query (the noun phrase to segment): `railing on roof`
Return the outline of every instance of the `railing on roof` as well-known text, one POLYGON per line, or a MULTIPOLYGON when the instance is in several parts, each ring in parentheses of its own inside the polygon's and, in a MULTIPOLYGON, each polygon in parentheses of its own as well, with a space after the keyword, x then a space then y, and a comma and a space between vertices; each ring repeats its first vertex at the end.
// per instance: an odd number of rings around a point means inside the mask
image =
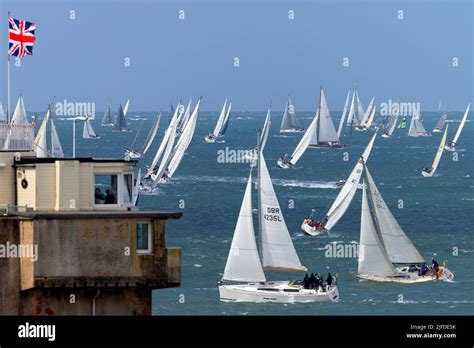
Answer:
POLYGON ((33 145, 35 135, 34 134, 35 127, 34 124, 18 125, 4 124, 0 124, 0 150, 31 150, 33 145))

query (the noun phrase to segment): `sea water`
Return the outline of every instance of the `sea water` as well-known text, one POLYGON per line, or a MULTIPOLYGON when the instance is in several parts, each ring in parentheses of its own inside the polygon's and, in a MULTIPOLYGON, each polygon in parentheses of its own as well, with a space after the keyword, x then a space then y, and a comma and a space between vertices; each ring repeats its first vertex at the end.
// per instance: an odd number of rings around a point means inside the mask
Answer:
MULTIPOLYGON (((167 222, 166 246, 182 247, 181 287, 153 291, 153 315, 391 315, 466 315, 474 312, 474 248, 472 222, 474 203, 474 135, 472 123, 468 120, 458 143, 459 150, 455 154, 445 151, 434 178, 422 178, 421 171, 424 166, 430 167, 443 133, 435 133, 430 137, 408 138, 406 129, 396 129, 391 139, 377 138, 368 163, 372 175, 383 197, 398 222, 429 264, 433 256, 441 264, 445 259, 455 275, 454 282, 432 282, 416 284, 399 284, 359 281, 354 275, 357 270, 357 254, 340 257, 327 257, 326 250, 333 243, 346 245, 359 242, 362 191, 358 191, 349 209, 329 235, 314 237, 305 236, 299 229, 303 220, 315 208, 315 217, 323 217, 338 194, 335 182, 348 176, 374 131, 359 132, 346 128, 341 141, 349 147, 341 149, 308 149, 294 168, 283 170, 276 166, 277 158, 285 153, 291 154, 302 134, 279 134, 282 113, 274 112, 272 125, 264 153, 285 220, 302 263, 312 272, 339 274, 338 284, 340 295, 339 303, 274 304, 220 303, 217 284, 223 273, 249 172, 249 163, 219 163, 219 150, 249 150, 255 146, 257 130, 262 128, 266 112, 232 112, 227 134, 212 145, 205 143, 204 138, 215 126, 219 112, 200 112, 193 140, 171 183, 159 186, 159 195, 139 197, 140 210, 161 210, 182 211, 182 219, 167 222)), ((96 140, 81 139, 82 125, 78 123, 77 156, 84 156, 121 158, 125 148, 130 146, 137 131, 141 130, 137 148, 144 141, 156 113, 130 111, 127 116, 130 132, 112 132, 111 127, 100 127, 100 115, 91 123, 101 138, 96 140)), ((72 155, 72 122, 55 118, 56 124, 67 157, 72 155)), ((143 171, 152 159, 168 123, 168 115, 163 114, 157 138, 146 157, 138 162, 143 171)), ((266 279, 273 280, 303 279, 304 273, 289 273, 269 272, 266 279)), ((450 112, 448 140, 452 139, 462 116, 462 112, 450 112)), ((425 129, 432 130, 440 113, 424 112, 425 129)), ((314 113, 301 111, 297 116, 301 125, 308 126, 314 113)), ((341 113, 333 111, 336 127, 341 113)), ((257 196, 254 191, 254 208, 257 196)))

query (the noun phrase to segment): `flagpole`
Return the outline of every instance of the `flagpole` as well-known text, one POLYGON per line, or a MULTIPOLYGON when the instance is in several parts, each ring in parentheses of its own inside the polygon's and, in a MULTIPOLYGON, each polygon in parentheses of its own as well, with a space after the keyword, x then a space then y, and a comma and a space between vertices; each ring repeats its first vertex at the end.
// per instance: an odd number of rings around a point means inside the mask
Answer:
MULTIPOLYGON (((10 56, 8 52, 7 53, 7 120, 9 125, 11 120, 11 116, 10 97, 10 56)), ((10 14, 10 11, 8 11, 8 17, 7 19, 9 23, 10 14)))

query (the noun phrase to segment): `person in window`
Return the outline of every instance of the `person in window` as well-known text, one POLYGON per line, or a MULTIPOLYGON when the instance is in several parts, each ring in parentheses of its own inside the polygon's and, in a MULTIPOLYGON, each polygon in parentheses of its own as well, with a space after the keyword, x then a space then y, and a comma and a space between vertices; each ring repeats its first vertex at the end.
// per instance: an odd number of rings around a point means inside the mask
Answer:
POLYGON ((116 204, 116 197, 112 189, 107 189, 106 192, 105 200, 105 204, 116 204))
POLYGON ((105 202, 105 197, 103 193, 101 192, 100 188, 96 188, 95 191, 95 204, 104 204, 105 202))

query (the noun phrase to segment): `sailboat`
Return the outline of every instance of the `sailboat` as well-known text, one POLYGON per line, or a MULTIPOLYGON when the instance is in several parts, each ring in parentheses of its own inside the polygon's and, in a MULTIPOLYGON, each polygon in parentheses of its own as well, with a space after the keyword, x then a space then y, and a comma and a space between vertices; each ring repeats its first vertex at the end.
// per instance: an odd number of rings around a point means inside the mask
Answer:
MULTIPOLYGON (((272 121, 271 120, 271 109, 272 105, 271 101, 268 107, 266 117, 265 119, 263 128, 261 133, 260 136, 259 143, 260 141, 260 147, 262 151, 265 147, 269 134, 272 121)), ((245 156, 246 159, 253 162, 257 160, 258 156, 257 148, 252 149, 254 150, 248 152, 245 156)))
POLYGON ((109 103, 102 119, 101 124, 103 126, 113 126, 114 124, 114 122, 111 110, 111 106, 109 103))
POLYGON ((145 141, 143 145, 140 150, 135 149, 135 147, 141 128, 138 130, 133 142, 130 148, 125 150, 125 160, 132 158, 137 159, 135 158, 140 158, 144 156, 150 147, 153 142, 158 130, 160 122, 161 116, 161 112, 155 119, 145 141))
POLYGON ((448 117, 448 114, 446 109, 442 114, 441 116, 436 123, 434 128, 433 129, 432 133, 437 133, 442 132, 448 117))
POLYGON ((446 127, 442 138, 436 154, 432 165, 431 168, 426 168, 428 167, 423 168, 422 173, 423 177, 432 177, 434 174, 439 164, 441 157, 442 156, 446 141, 448 128, 448 124, 446 127))
POLYGON ((399 129, 405 129, 406 127, 407 121, 407 117, 406 112, 403 116, 402 120, 399 123, 397 127, 399 129))
POLYGON ((396 127, 397 127, 398 111, 396 113, 393 109, 391 114, 389 122, 387 126, 386 127, 385 131, 382 135, 383 138, 390 138, 392 135, 396 127))
POLYGON ((226 114, 222 127, 221 126, 220 136, 224 136, 227 130, 229 123, 230 117, 230 113, 232 106, 232 102, 230 102, 226 114))
POLYGON ((127 100, 127 101, 123 109, 123 112, 125 118, 128 112, 130 100, 127 100))
POLYGON ((339 137, 338 137, 334 126, 322 87, 321 86, 320 93, 320 97, 319 110, 316 117, 317 117, 316 127, 313 133, 310 142, 309 147, 314 148, 340 148, 343 146, 340 141, 339 137))
POLYGON ((262 152, 259 146, 257 186, 258 192, 258 221, 259 243, 257 248, 252 213, 252 177, 251 170, 247 183, 246 188, 224 272, 219 288, 220 300, 226 302, 251 302, 255 303, 268 302, 284 303, 307 302, 338 301, 339 297, 338 289, 335 283, 314 289, 307 289, 298 281, 267 281, 264 270, 292 272, 304 272, 308 269, 302 265, 293 244, 280 207, 262 152))
POLYGON ((304 132, 304 128, 299 127, 297 121, 295 112, 294 105, 291 100, 291 96, 288 96, 288 100, 285 106, 285 108, 280 128, 280 133, 293 133, 304 132))
POLYGON ((142 186, 142 190, 152 195, 156 190, 156 186, 160 183, 165 183, 170 181, 178 168, 193 137, 196 126, 199 109, 202 96, 196 105, 190 118, 176 144, 174 144, 178 122, 177 109, 175 111, 160 147, 145 177, 149 182, 145 185, 142 186), (159 167, 158 164, 161 157, 161 161, 159 167))
POLYGON ((431 136, 431 134, 425 130, 425 129, 422 123, 420 115, 416 112, 415 112, 412 117, 408 133, 408 136, 412 137, 427 136, 431 136))
POLYGON ((51 108, 52 107, 48 106, 48 110, 41 124, 37 134, 33 143, 33 149, 36 153, 36 157, 41 158, 46 158, 50 157, 59 158, 63 158, 64 154, 59 139, 53 120, 51 116, 51 108), (48 151, 47 142, 47 126, 50 122, 51 132, 51 151, 48 151))
POLYGON ((278 167, 283 169, 287 169, 295 165, 304 153, 309 146, 313 135, 317 126, 317 123, 320 116, 318 110, 310 125, 306 130, 303 136, 290 157, 286 154, 278 159, 277 162, 278 167))
POLYGON ((100 136, 97 135, 92 127, 89 117, 86 116, 83 129, 83 139, 100 139, 100 136))
POLYGON ((14 113, 11 120, 11 124, 18 125, 25 125, 29 124, 25 106, 24 101, 22 96, 20 95, 15 108, 14 113))
POLYGON ((364 165, 364 172, 365 184, 363 188, 360 235, 360 241, 357 277, 361 279, 383 282, 414 283, 430 281, 438 279, 451 281, 454 277, 453 273, 445 266, 440 267, 437 275, 434 270, 427 267, 424 259, 402 229, 390 211, 377 188, 368 168, 364 165))
POLYGON ((353 126, 355 127, 360 126, 365 114, 365 112, 363 109, 357 90, 356 89, 353 93, 351 104, 347 121, 347 125, 351 127, 353 126))
POLYGON ((118 112, 116 116, 112 131, 117 132, 124 131, 128 131, 128 127, 127 122, 125 118, 125 114, 124 109, 123 110, 121 103, 119 106, 118 112))
MULTIPOLYGON (((191 114, 191 110, 192 100, 190 99, 186 108, 183 116, 180 123, 178 124, 177 133, 180 136, 187 123, 191 114)), ((174 111, 172 107, 172 115, 174 111)))
POLYGON ((365 131, 368 129, 367 124, 371 115, 372 115, 372 111, 375 110, 374 99, 375 98, 372 98, 366 110, 362 119, 361 120, 359 125, 355 127, 356 131, 365 131))
POLYGON ((377 135, 376 131, 366 148, 358 160, 355 166, 344 184, 342 188, 323 220, 317 221, 312 218, 312 214, 304 220, 301 226, 301 230, 306 234, 312 236, 320 235, 331 230, 346 212, 354 196, 359 185, 362 174, 363 166, 367 162, 377 135))
POLYGON ((347 95, 343 109, 342 115, 340 120, 337 132, 337 135, 340 140, 342 133, 346 116, 349 106, 350 93, 350 89, 347 94, 347 95))
POLYGON ((449 144, 445 146, 445 149, 452 152, 456 151, 456 147, 457 141, 458 141, 461 134, 462 130, 464 126, 469 113, 470 107, 471 104, 469 103, 463 117, 456 133, 453 139, 449 144))
POLYGON ((205 142, 208 143, 214 143, 217 139, 218 137, 222 135, 222 130, 224 127, 227 128, 226 122, 226 118, 228 119, 229 114, 231 105, 229 105, 229 109, 227 111, 227 99, 226 99, 222 108, 216 125, 213 132, 209 133, 205 138, 205 142))

